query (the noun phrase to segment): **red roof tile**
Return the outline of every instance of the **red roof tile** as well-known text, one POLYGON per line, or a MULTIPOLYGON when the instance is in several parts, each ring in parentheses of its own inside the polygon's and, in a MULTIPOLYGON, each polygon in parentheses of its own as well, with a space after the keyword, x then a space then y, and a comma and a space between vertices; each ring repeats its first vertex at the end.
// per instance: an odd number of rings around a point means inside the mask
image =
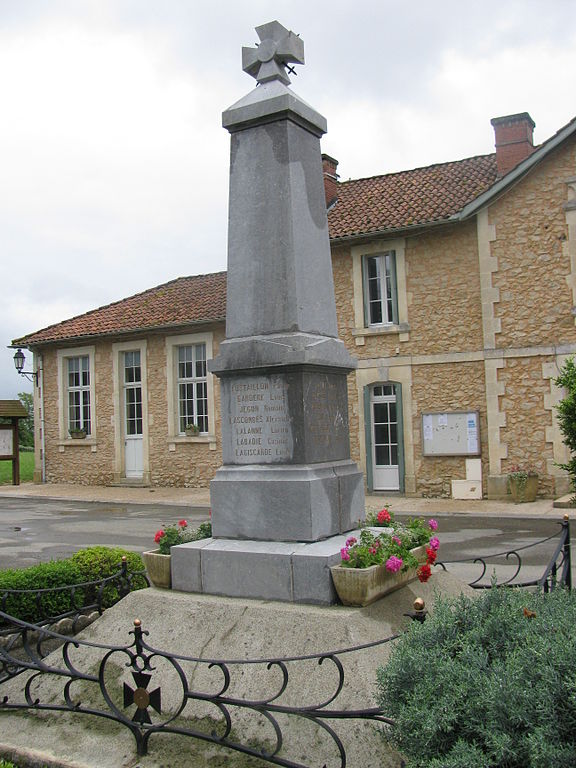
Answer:
POLYGON ((221 321, 225 319, 226 297, 226 272, 179 278, 154 288, 54 325, 16 340, 12 343, 24 346, 69 340, 81 337, 103 336, 140 330, 174 326, 182 326, 200 322, 221 321))
POLYGON ((339 183, 338 200, 328 213, 330 236, 333 240, 388 230, 392 231, 444 221, 456 213, 495 183, 497 175, 495 154, 491 154, 402 172, 339 183))

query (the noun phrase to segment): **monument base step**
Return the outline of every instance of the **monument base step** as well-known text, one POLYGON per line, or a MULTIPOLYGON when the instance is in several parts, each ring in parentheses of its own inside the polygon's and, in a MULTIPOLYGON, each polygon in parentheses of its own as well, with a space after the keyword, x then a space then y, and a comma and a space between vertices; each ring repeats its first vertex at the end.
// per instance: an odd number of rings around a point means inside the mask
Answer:
POLYGON ((172 588, 180 591, 234 597, 250 598, 322 605, 331 605, 338 602, 329 568, 341 561, 340 551, 350 535, 359 535, 359 531, 352 531, 342 535, 337 535, 321 541, 310 543, 282 542, 211 538, 171 547, 172 588))

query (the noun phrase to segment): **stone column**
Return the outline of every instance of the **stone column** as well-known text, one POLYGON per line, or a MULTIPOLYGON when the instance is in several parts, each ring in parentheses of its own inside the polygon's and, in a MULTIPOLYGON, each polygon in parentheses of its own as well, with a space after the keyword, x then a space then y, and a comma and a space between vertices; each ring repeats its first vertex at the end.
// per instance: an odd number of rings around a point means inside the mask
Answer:
POLYGON ((223 114, 223 124, 231 134, 226 338, 210 368, 221 380, 223 463, 211 485, 213 533, 217 537, 311 542, 350 530, 364 513, 362 475, 350 460, 346 377, 356 364, 338 337, 320 144, 320 137, 326 130, 326 120, 287 87, 281 52, 291 45, 302 47, 302 41, 275 22, 256 29, 262 40, 253 57, 263 66, 275 62, 278 68, 268 73, 255 89, 223 114))
POLYGON ((339 561, 346 535, 364 516, 364 475, 350 459, 347 392, 347 376, 357 365, 338 337, 320 144, 326 125, 325 119, 290 90, 286 69, 289 63, 303 63, 303 41, 276 22, 256 28, 261 41, 256 49, 243 49, 244 69, 258 80, 258 86, 223 114, 223 123, 231 135, 226 338, 209 368, 220 379, 223 463, 211 484, 212 539, 172 548, 172 581, 175 589, 227 595, 329 604, 336 599, 328 567, 339 561))

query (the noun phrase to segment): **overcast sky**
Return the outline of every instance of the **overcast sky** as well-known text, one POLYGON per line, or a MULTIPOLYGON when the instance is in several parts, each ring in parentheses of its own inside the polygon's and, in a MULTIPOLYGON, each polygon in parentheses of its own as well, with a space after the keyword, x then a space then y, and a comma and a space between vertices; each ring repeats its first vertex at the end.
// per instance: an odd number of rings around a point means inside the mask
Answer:
POLYGON ((290 86, 328 119, 328 133, 322 140, 322 150, 338 159, 341 179, 370 176, 493 152, 492 117, 528 111, 536 123, 535 142, 544 141, 576 115, 576 4, 571 0, 485 0, 481 3, 446 0, 407 3, 388 0, 293 0, 228 2, 187 0, 0 0, 0 248, 2 297, 0 301, 0 400, 32 387, 16 375, 7 345, 17 337, 180 276, 223 270, 226 266, 229 136, 221 126, 221 112, 255 87, 253 79, 241 71, 241 47, 257 43, 254 27, 276 19, 303 37, 306 59, 290 86))

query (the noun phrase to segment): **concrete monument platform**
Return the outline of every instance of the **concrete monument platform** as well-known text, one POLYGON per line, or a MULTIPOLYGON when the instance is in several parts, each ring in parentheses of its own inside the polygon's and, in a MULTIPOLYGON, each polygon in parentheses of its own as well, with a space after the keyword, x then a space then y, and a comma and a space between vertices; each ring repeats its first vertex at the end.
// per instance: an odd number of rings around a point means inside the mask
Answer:
POLYGON ((171 564, 173 589, 189 592, 214 594, 321 605, 333 605, 337 600, 329 568, 341 562, 340 551, 349 535, 359 536, 359 530, 350 533, 311 543, 225 539, 206 539, 173 547, 171 564))
MULTIPOLYGON (((131 643, 134 618, 141 620, 146 640, 152 647, 178 654, 214 660, 272 658, 334 651, 380 640, 403 630, 410 622, 403 614, 411 610, 415 597, 422 597, 432 613, 435 594, 453 596, 474 591, 445 572, 438 572, 425 584, 415 582, 365 608, 328 607, 185 594, 180 592, 152 589, 133 592, 76 637, 94 644, 69 653, 77 669, 95 676, 106 650, 97 644, 122 646, 131 643)), ((133 735, 117 723, 79 714, 32 711, 27 714, 0 713, 0 756, 37 768, 214 768, 256 768, 264 764, 238 753, 178 735, 158 734, 150 739, 148 756, 137 757, 133 735)), ((376 669, 386 662, 393 647, 390 643, 339 656, 345 671, 345 686, 331 708, 362 709, 375 706, 376 669)), ((344 742, 350 768, 400 768, 400 757, 385 745, 375 724, 359 720, 330 722, 344 742)), ((334 694, 335 666, 328 662, 320 666, 316 660, 290 672, 290 683, 280 701, 300 707, 323 700, 334 694)), ((298 719, 285 727, 282 757, 312 765, 340 765, 332 745, 298 719)), ((149 689, 161 688, 162 715, 151 711, 152 722, 168 717, 180 704, 178 680, 172 668, 155 659, 149 689)), ((243 673, 234 677, 234 696, 248 698, 269 693, 279 678, 270 671, 262 677, 252 675, 251 667, 244 667, 243 673)), ((61 702, 66 677, 44 676, 37 687, 43 701, 61 702)), ((84 705, 105 706, 97 683, 72 684, 70 693, 74 700, 80 698, 84 705)), ((113 695, 122 702, 122 685, 135 686, 123 655, 113 668, 113 695)), ((253 713, 234 724, 240 734, 266 740, 269 733, 253 713)), ((187 728, 206 715, 217 717, 216 709, 207 710, 197 703, 188 704, 183 714, 187 728)), ((13 701, 22 700, 22 677, 2 685, 2 695, 13 701)), ((207 674, 194 665, 186 672, 191 686, 201 691, 207 674)), ((64 669, 62 658, 56 651, 46 660, 64 669)))

